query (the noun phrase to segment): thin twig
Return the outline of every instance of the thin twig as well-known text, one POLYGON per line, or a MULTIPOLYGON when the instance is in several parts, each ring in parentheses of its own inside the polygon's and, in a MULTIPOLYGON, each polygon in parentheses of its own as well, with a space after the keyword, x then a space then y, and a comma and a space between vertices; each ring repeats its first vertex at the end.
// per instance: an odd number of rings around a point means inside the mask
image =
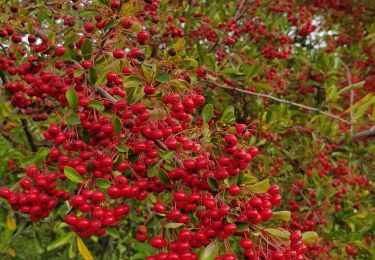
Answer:
POLYGON ((341 116, 334 115, 328 112, 323 111, 318 108, 308 106, 298 103, 291 101, 278 98, 270 95, 259 93, 254 92, 234 87, 222 85, 215 82, 205 81, 204 82, 215 85, 216 86, 220 88, 237 91, 238 92, 244 93, 255 96, 260 97, 266 98, 272 100, 282 103, 294 106, 301 108, 319 113, 338 120, 343 122, 347 124, 351 124, 348 121, 340 117, 341 116))

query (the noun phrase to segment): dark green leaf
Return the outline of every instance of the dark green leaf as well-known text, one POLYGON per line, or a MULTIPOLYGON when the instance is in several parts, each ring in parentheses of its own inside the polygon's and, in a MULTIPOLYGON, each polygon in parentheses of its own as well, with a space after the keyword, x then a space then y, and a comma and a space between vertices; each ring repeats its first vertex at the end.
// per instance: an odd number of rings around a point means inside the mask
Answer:
POLYGON ((214 177, 208 177, 207 182, 208 184, 212 189, 217 190, 219 187, 219 185, 217 181, 214 177))
POLYGON ((158 175, 157 175, 160 182, 165 185, 170 185, 170 181, 168 176, 165 172, 164 170, 160 169, 159 170, 158 175))
POLYGON ((88 39, 86 39, 83 43, 81 47, 81 51, 82 55, 86 60, 91 58, 92 56, 93 49, 91 41, 88 39))
POLYGON ((98 78, 98 74, 96 70, 94 68, 90 68, 88 71, 88 81, 90 84, 91 85, 95 85, 96 82, 98 78))

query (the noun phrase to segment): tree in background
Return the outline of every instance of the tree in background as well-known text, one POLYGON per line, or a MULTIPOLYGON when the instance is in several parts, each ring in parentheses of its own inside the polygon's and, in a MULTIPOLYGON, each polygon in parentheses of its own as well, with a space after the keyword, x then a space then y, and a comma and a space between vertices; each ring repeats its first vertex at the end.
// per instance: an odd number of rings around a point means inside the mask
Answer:
POLYGON ((77 1, 3 1, 0 14, 1 140, 2 146, 0 204, 1 235, 0 253, 7 258, 60 259, 75 258, 77 253, 85 259, 228 259, 312 259, 347 258, 370 259, 375 256, 374 161, 375 80, 374 76, 375 4, 371 1, 290 1, 248 0, 228 1, 178 0, 77 1))

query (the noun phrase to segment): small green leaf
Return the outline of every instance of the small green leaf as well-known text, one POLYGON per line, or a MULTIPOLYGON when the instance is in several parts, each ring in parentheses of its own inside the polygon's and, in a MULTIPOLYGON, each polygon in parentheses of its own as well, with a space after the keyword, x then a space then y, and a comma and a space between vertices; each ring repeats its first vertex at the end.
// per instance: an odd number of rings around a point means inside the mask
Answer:
POLYGON ((318 239, 319 238, 317 233, 313 231, 307 231, 302 234, 302 242, 307 243, 305 244, 310 244, 315 243, 318 239))
POLYGON ((160 82, 163 83, 171 81, 171 76, 169 74, 161 72, 159 72, 158 74, 157 72, 155 79, 160 82))
POLYGON ((66 98, 68 102, 70 107, 73 111, 77 111, 79 98, 78 95, 74 89, 69 89, 66 93, 66 98))
POLYGON ((168 176, 165 172, 164 170, 160 169, 157 175, 160 182, 165 185, 170 185, 170 181, 168 176))
POLYGON ((66 244, 72 240, 74 236, 74 233, 72 232, 68 232, 58 239, 51 243, 47 246, 47 251, 51 251, 66 244))
POLYGON ((214 177, 208 177, 207 180, 208 185, 213 189, 216 190, 219 188, 219 185, 217 181, 214 177))
POLYGON ((236 223, 237 227, 237 231, 239 232, 243 232, 247 229, 249 228, 249 223, 245 222, 238 222, 236 223))
POLYGON ((285 221, 286 222, 290 221, 291 215, 292 214, 288 211, 276 211, 272 213, 272 219, 285 221))
POLYGON ((35 160, 34 161, 37 166, 38 166, 45 160, 48 155, 50 150, 48 149, 50 148, 45 147, 41 147, 37 152, 35 156, 35 160))
POLYGON ((213 105, 211 104, 207 104, 203 109, 202 114, 202 118, 205 123, 209 122, 212 119, 213 115, 213 105))
POLYGON ((97 187, 101 188, 102 189, 108 189, 112 184, 112 182, 106 179, 101 178, 97 178, 95 181, 97 187))
POLYGON ((86 60, 91 58, 93 50, 92 44, 90 40, 88 39, 86 39, 83 43, 81 47, 81 51, 82 55, 86 60))
POLYGON ((247 188, 248 188, 253 192, 257 194, 266 193, 268 190, 270 186, 269 181, 269 179, 266 179, 264 180, 252 185, 248 185, 247 188))
POLYGON ((174 156, 174 151, 172 150, 168 151, 167 151, 160 153, 161 158, 163 158, 165 160, 169 160, 173 158, 174 156))
POLYGON ((184 225, 183 223, 167 223, 165 226, 165 228, 175 229, 176 228, 180 227, 184 225))
POLYGON ((151 167, 147 170, 147 176, 151 178, 157 175, 159 170, 156 164, 155 166, 151 167))
POLYGON ((202 260, 214 260, 217 254, 217 244, 216 240, 214 240, 206 247, 201 251, 199 259, 202 260))
POLYGON ((115 238, 119 238, 120 236, 120 235, 119 231, 113 228, 107 228, 106 231, 107 231, 106 233, 115 238))
POLYGON ((99 111, 104 111, 105 108, 102 102, 97 100, 91 100, 89 103, 89 107, 93 108, 99 111))
POLYGON ((81 122, 80 118, 77 113, 72 113, 69 118, 68 117, 65 121, 65 123, 68 125, 79 125, 81 122))
POLYGON ((129 149, 128 147, 122 144, 121 144, 117 146, 117 150, 122 153, 128 153, 129 149))
POLYGON ((121 133, 121 122, 119 118, 115 117, 113 121, 115 133, 117 137, 119 137, 121 133))
POLYGON ((65 176, 70 180, 77 183, 83 183, 83 179, 79 173, 74 169, 72 167, 66 166, 65 165, 64 172, 65 176))
POLYGON ((223 113, 221 119, 220 117, 220 121, 224 123, 224 124, 228 124, 232 122, 235 118, 234 117, 234 108, 233 106, 230 106, 226 107, 223 113))

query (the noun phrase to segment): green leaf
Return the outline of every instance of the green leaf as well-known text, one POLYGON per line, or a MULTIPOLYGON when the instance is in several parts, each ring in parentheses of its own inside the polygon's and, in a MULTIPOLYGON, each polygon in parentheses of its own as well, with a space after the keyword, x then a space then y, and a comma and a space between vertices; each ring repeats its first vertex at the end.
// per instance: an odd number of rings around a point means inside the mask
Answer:
POLYGON ((73 111, 77 111, 79 98, 78 95, 74 89, 69 89, 66 93, 66 98, 68 102, 70 107, 73 111))
POLYGON ((286 230, 283 230, 271 228, 267 228, 265 229, 264 230, 264 231, 272 235, 273 236, 283 240, 287 240, 287 241, 289 240, 290 232, 286 230))
POLYGON ((102 189, 108 189, 112 184, 112 182, 106 179, 101 178, 97 178, 95 181, 97 187, 101 188, 102 189))
POLYGON ((64 172, 65 176, 70 180, 77 183, 83 183, 83 179, 81 175, 74 169, 72 167, 66 166, 65 165, 64 172))
POLYGON ((236 222, 237 228, 237 232, 242 232, 249 228, 249 223, 245 222, 236 222))
POLYGON ((48 155, 50 150, 48 149, 50 148, 45 147, 41 147, 37 152, 35 156, 35 160, 34 161, 37 166, 38 166, 45 160, 48 155))
POLYGON ((86 39, 83 43, 81 47, 81 51, 82 55, 86 60, 91 58, 92 56, 93 49, 91 41, 88 39, 86 39))
POLYGON ((174 156, 174 151, 172 150, 168 150, 170 151, 161 152, 160 154, 161 158, 163 158, 165 160, 169 160, 173 158, 174 156))
POLYGON ((250 80, 254 78, 258 72, 260 68, 260 66, 255 62, 251 65, 245 64, 241 65, 241 69, 243 70, 246 75, 248 80, 250 80))
POLYGON ((167 223, 165 226, 165 228, 175 229, 176 228, 180 227, 184 225, 183 223, 167 223))
POLYGON ((115 238, 119 238, 120 236, 120 235, 119 231, 113 228, 107 228, 106 233, 115 238))
POLYGON ((155 79, 160 82, 163 83, 171 81, 171 76, 169 74, 161 72, 159 72, 158 74, 157 72, 155 79))
POLYGON ((302 242, 304 242, 306 244, 310 244, 315 243, 318 239, 319 238, 317 233, 313 231, 307 231, 302 234, 302 242))
POLYGON ((45 250, 42 245, 41 239, 39 234, 36 230, 34 224, 33 228, 34 226, 34 238, 33 240, 35 249, 38 254, 42 254, 45 250))
POLYGON ((213 189, 216 190, 219 188, 219 185, 217 181, 214 177, 208 177, 207 180, 208 185, 213 189))
POLYGON ((114 126, 114 130, 117 137, 119 137, 119 136, 121 133, 121 122, 119 118, 117 117, 115 117, 113 121, 114 126))
POLYGON ((105 108, 102 102, 97 100, 91 100, 89 103, 89 107, 93 108, 99 111, 104 111, 105 108))
POLYGON ((203 108, 202 115, 203 122, 207 123, 208 122, 212 119, 213 115, 213 106, 212 104, 208 104, 203 108))
POLYGON ((110 21, 104 26, 103 30, 106 31, 113 27, 115 23, 116 22, 112 19, 110 19, 110 21))
POLYGON ((214 240, 206 247, 201 251, 199 259, 202 260, 214 260, 217 254, 217 244, 216 240, 214 240))
POLYGON ((159 166, 155 165, 154 166, 149 168, 147 171, 147 176, 151 178, 157 175, 159 171, 158 167, 159 166))
POLYGON ((95 84, 97 81, 98 77, 98 73, 94 68, 90 68, 88 71, 88 81, 90 84, 91 85, 95 85, 95 84))
POLYGON ((163 184, 165 185, 169 185, 171 184, 168 176, 165 172, 164 170, 160 169, 157 176, 158 176, 159 181, 163 184))
POLYGON ((247 188, 248 188, 253 192, 257 194, 266 193, 268 190, 270 186, 269 181, 269 179, 266 179, 264 180, 252 185, 248 185, 247 188))
POLYGON ((227 125, 228 124, 232 122, 235 118, 234 117, 234 108, 233 106, 229 106, 227 107, 226 107, 223 113, 221 119, 220 117, 220 121, 227 125))
POLYGON ((68 125, 79 125, 81 122, 80 118, 77 113, 72 113, 69 118, 68 117, 65 121, 65 123, 68 125))
POLYGON ((286 222, 290 221, 291 215, 292 214, 288 211, 276 211, 272 213, 272 219, 285 221, 286 222))
POLYGON ((66 244, 72 240, 74 236, 74 233, 72 232, 68 232, 58 239, 51 243, 47 246, 47 251, 51 251, 66 244))
POLYGON ((128 147, 122 144, 121 144, 117 146, 117 150, 122 153, 128 153, 129 149, 128 147))

